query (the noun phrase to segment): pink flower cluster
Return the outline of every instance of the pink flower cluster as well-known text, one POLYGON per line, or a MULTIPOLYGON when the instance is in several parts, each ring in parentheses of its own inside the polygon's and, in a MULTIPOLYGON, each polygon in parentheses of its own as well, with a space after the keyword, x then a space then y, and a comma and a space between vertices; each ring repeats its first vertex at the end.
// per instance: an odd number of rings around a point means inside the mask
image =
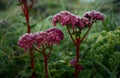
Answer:
POLYGON ((34 33, 32 38, 33 42, 32 44, 35 44, 38 48, 42 47, 40 46, 46 43, 46 37, 49 35, 45 32, 37 32, 35 33, 34 33))
POLYGON ((92 25, 92 22, 88 20, 90 19, 83 17, 82 18, 78 18, 78 24, 77 22, 78 28, 82 28, 89 27, 92 25))
POLYGON ((32 48, 32 44, 33 40, 32 39, 33 35, 31 33, 29 34, 27 33, 23 35, 19 38, 18 43, 18 44, 21 48, 25 48, 23 49, 27 50, 29 49, 32 48))
POLYGON ((63 33, 60 29, 56 28, 53 28, 49 29, 44 32, 39 32, 35 33, 31 34, 33 33, 27 34, 25 34, 20 37, 18 41, 18 45, 25 50, 27 50, 33 47, 32 45, 36 45, 39 49, 42 45, 50 46, 55 44, 59 44, 62 39, 64 38, 64 34, 63 33))
POLYGON ((84 17, 81 18, 67 11, 62 11, 53 16, 52 22, 55 27, 57 22, 58 23, 59 21, 62 26, 67 25, 71 25, 73 29, 74 28, 76 27, 81 28, 93 26, 92 25, 93 22, 91 21, 96 20, 104 20, 104 15, 101 13, 96 11, 92 11, 85 13, 84 17))
MULTIPOLYGON (((76 59, 72 59, 70 63, 71 65, 71 66, 75 67, 76 65, 76 59)), ((78 65, 78 69, 79 71, 84 69, 85 68, 81 65, 78 65)))
POLYGON ((86 12, 84 15, 84 17, 88 18, 89 20, 93 19, 91 20, 104 20, 104 14, 101 13, 97 11, 93 10, 94 11, 86 12))
POLYGON ((46 37, 47 41, 46 39, 47 43, 50 43, 47 45, 58 44, 59 44, 62 39, 63 41, 64 36, 63 32, 59 29, 55 28, 51 28, 47 30, 46 29, 46 33, 48 33, 48 36, 46 37))
POLYGON ((63 25, 72 25, 74 28, 75 26, 78 21, 77 15, 76 17, 74 14, 73 14, 67 11, 61 11, 61 12, 56 14, 56 15, 53 16, 53 18, 52 22, 54 26, 55 26, 57 22, 60 22, 62 26, 63 25))

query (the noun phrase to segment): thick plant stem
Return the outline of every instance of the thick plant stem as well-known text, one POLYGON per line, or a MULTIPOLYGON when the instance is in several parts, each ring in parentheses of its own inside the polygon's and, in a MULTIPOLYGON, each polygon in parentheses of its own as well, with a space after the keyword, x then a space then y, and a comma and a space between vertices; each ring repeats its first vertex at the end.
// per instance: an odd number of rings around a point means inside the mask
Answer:
MULTIPOLYGON (((36 78, 36 76, 34 70, 34 54, 32 50, 30 50, 30 58, 31 68, 33 71, 32 76, 31 74, 31 78, 36 78)), ((26 6, 26 13, 25 17, 26 17, 27 28, 27 32, 30 33, 31 32, 30 28, 31 30, 29 22, 29 15, 27 3, 24 4, 26 4, 25 8, 26 6)))
POLYGON ((30 56, 30 60, 31 68, 33 72, 31 76, 31 78, 36 78, 36 76, 34 70, 34 58, 33 49, 31 49, 30 56))
MULTIPOLYGON (((34 52, 31 50, 30 51, 30 57, 31 69, 34 70, 34 52)), ((31 78, 36 78, 35 72, 33 70, 32 76, 31 74, 31 78)), ((28 23, 27 30, 28 28, 28 33, 30 33, 30 27, 28 23)))
MULTIPOLYGON (((25 18, 27 26, 27 33, 30 33, 31 31, 29 19, 29 6, 27 4, 27 0, 19 0, 20 3, 22 3, 21 7, 25 16, 25 18)), ((30 49, 30 62, 31 68, 33 71, 32 76, 31 74, 31 78, 36 78, 36 76, 34 70, 34 56, 33 49, 30 49)), ((31 7, 32 9, 33 1, 33 0, 32 1, 31 7)))
POLYGON ((48 71, 47 67, 48 67, 47 61, 47 57, 48 56, 44 55, 44 66, 45 74, 45 78, 48 78, 48 71))
POLYGON ((78 78, 79 68, 78 70, 79 63, 78 65, 79 59, 80 47, 80 42, 81 42, 79 37, 77 37, 76 40, 76 59, 75 72, 75 78, 78 78))

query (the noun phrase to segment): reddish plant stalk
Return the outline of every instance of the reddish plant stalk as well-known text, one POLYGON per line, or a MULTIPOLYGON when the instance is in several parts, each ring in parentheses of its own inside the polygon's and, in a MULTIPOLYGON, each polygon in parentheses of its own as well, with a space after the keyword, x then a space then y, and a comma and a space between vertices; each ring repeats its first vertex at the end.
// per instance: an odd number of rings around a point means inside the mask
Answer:
POLYGON ((26 17, 27 28, 27 32, 30 33, 30 29, 29 18, 29 7, 28 9, 27 1, 25 0, 23 0, 24 9, 25 19, 26 17))
POLYGON ((92 26, 90 27, 89 28, 81 40, 80 37, 76 37, 76 46, 75 44, 76 48, 76 60, 75 73, 75 78, 78 78, 79 69, 78 65, 79 67, 78 61, 79 63, 79 57, 80 59, 79 55, 80 56, 79 52, 80 54, 80 44, 86 37, 92 26))
MULTIPOLYGON (((76 58, 75 71, 74 77, 77 78, 78 78, 79 68, 78 70, 79 63, 78 65, 79 59, 80 46, 81 41, 79 36, 77 36, 75 42, 72 35, 68 27, 67 26, 67 30, 70 36, 70 37, 75 45, 76 47, 76 58)), ((74 30, 74 32, 75 32, 75 31, 74 30)))
POLYGON ((81 42, 85 39, 90 30, 92 26, 91 25, 81 40, 81 42))
MULTIPOLYGON (((27 33, 30 33, 31 31, 30 25, 29 22, 29 6, 27 5, 27 1, 25 0, 19 0, 20 3, 22 3, 21 7, 25 16, 26 20, 27 28, 27 33)), ((33 49, 30 49, 30 59, 31 69, 34 71, 34 57, 33 49)), ((31 76, 31 78, 36 78, 35 72, 34 72, 33 72, 31 76)), ((32 3, 31 8, 33 4, 34 3, 32 3)))
POLYGON ((80 37, 77 37, 76 40, 76 59, 75 72, 75 78, 78 78, 79 68, 78 70, 79 63, 78 65, 79 61, 79 58, 80 54, 79 56, 80 48, 80 44, 81 40, 80 42, 80 37))
POLYGON ((33 71, 32 76, 31 74, 31 78, 36 78, 36 76, 34 70, 34 54, 33 49, 29 50, 31 51, 30 54, 30 61, 31 67, 33 71))
POLYGON ((66 26, 68 32, 73 43, 75 44, 75 42, 71 33, 68 26, 66 26))
POLYGON ((48 78, 48 71, 47 67, 48 67, 47 61, 47 57, 48 56, 44 55, 44 66, 45 74, 45 78, 48 78))
POLYGON ((34 0, 31 0, 31 4, 29 8, 31 9, 29 10, 31 10, 33 6, 34 0))

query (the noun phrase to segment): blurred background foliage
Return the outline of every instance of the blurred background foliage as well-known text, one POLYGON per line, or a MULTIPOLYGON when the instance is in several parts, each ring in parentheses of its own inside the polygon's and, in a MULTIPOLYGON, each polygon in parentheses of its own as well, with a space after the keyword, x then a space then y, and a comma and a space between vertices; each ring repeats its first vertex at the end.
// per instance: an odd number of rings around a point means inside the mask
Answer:
MULTIPOLYGON (((95 23, 91 30, 88 36, 81 46, 81 54, 80 63, 84 66, 84 70, 79 73, 79 77, 82 78, 119 78, 120 76, 120 26, 120 17, 119 19, 120 13, 120 0, 35 0, 35 1, 32 12, 31 13, 30 19, 31 23, 32 32, 43 31, 47 29, 48 28, 52 27, 51 19, 53 15, 62 10, 66 10, 78 15, 82 16, 84 12, 92 10, 96 10, 104 13, 105 15, 105 20, 102 22, 95 23)), ((25 18, 22 14, 21 9, 17 4, 18 4, 17 0, 0 0, 0 77, 5 78, 30 78, 32 71, 30 70, 29 57, 28 53, 26 53, 17 45, 17 41, 19 37, 20 36, 25 33, 26 33, 25 18)), ((65 37, 61 44, 57 46, 58 45, 55 46, 50 59, 49 62, 49 77, 52 78, 73 78, 74 74, 74 68, 70 66, 70 60, 75 58, 75 48, 70 39, 65 28, 60 26, 61 25, 57 25, 58 28, 62 29, 65 35, 65 37)), ((35 51, 35 56, 36 56, 35 60, 36 62, 35 67, 35 71, 37 75, 37 78, 44 78, 43 67, 43 60, 41 55, 36 52, 35 51)))

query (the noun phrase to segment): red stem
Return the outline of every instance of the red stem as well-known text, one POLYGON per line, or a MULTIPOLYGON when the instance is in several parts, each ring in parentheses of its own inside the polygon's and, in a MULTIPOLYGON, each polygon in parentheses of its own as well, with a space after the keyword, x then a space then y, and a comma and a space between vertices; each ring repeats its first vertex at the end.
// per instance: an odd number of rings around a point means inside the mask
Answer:
POLYGON ((23 0, 24 2, 25 15, 26 18, 27 28, 28 33, 30 33, 30 29, 29 18, 29 9, 27 3, 27 1, 25 0, 23 0))
MULTIPOLYGON (((27 32, 30 33, 31 32, 30 28, 29 19, 29 8, 27 4, 27 1, 25 0, 19 0, 20 3, 22 3, 21 7, 25 16, 27 25, 27 32)), ((31 78, 36 78, 36 76, 34 70, 34 56, 33 49, 30 49, 30 60, 31 68, 33 71, 32 76, 31 74, 31 78)))
POLYGON ((45 78, 48 78, 48 71, 47 67, 48 67, 47 61, 47 57, 48 56, 44 55, 44 66, 45 74, 45 78))
POLYGON ((67 25, 66 27, 67 27, 68 34, 69 32, 70 38, 71 38, 73 43, 75 44, 75 42, 73 38, 72 34, 71 34, 69 29, 67 25))
MULTIPOLYGON (((81 44, 80 36, 77 36, 76 38, 76 42, 75 42, 73 37, 71 33, 70 32, 69 28, 67 26, 67 30, 70 36, 70 37, 72 40, 76 47, 76 59, 75 72, 75 78, 78 78, 79 68, 78 70, 79 63, 78 65, 79 60, 79 56, 80 48, 80 42, 81 44)), ((74 29, 73 28, 73 33, 74 31, 76 35, 76 33, 74 29)))
POLYGON ((31 78, 36 78, 36 76, 34 70, 34 54, 33 49, 29 50, 31 51, 30 54, 30 61, 31 67, 33 71, 32 76, 31 74, 31 78))
POLYGON ((47 60, 48 60, 51 54, 51 48, 49 52, 48 51, 47 60))
POLYGON ((29 8, 31 10, 33 6, 34 0, 31 0, 31 4, 29 8))
POLYGON ((81 40, 81 42, 85 39, 92 26, 91 25, 81 40))
POLYGON ((78 74, 79 72, 78 66, 79 64, 78 65, 79 59, 80 54, 79 56, 80 50, 80 44, 81 40, 80 42, 80 37, 76 37, 76 60, 75 73, 75 78, 78 78, 78 74))

